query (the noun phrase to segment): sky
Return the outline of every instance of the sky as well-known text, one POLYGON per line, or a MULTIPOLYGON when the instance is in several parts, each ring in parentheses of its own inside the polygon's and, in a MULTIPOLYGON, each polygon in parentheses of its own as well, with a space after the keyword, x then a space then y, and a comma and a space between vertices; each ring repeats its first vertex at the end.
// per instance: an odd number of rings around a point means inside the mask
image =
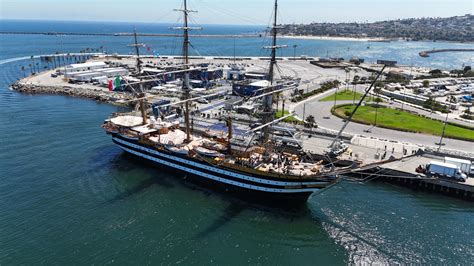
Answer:
MULTIPOLYGON (((369 22, 402 18, 437 17, 445 17, 468 14, 473 14, 474 8, 474 0, 279 0, 281 24, 320 22, 369 22)), ((98 21, 175 23, 179 15, 172 10, 181 6, 182 0, 80 0, 76 1, 68 0, 0 0, 0 19, 61 20, 98 21)), ((268 25, 274 0, 188 0, 189 6, 199 12, 192 15, 192 21, 196 24, 268 25)))

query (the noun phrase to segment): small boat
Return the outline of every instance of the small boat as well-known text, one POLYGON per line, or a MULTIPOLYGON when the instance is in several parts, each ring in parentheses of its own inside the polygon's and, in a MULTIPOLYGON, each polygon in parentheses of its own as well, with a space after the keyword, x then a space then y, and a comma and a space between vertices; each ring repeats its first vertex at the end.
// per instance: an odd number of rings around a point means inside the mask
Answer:
POLYGON ((214 150, 212 150, 202 147, 197 147, 193 149, 198 153, 198 154, 209 157, 219 157, 224 156, 224 155, 214 150))

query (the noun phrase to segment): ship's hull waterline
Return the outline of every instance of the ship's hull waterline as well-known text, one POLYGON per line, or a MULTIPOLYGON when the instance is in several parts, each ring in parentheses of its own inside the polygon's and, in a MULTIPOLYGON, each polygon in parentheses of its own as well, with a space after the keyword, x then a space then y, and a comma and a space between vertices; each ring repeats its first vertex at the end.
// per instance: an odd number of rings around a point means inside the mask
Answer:
POLYGON ((298 204, 306 202, 310 195, 334 183, 334 180, 302 180, 298 179, 288 180, 265 179, 245 173, 241 173, 220 168, 216 166, 203 162, 192 160, 189 157, 178 154, 171 154, 165 151, 159 151, 141 144, 136 140, 125 138, 118 134, 112 134, 114 143, 127 153, 139 158, 147 160, 147 162, 167 170, 175 171, 184 174, 183 176, 190 180, 216 188, 222 191, 240 196, 250 196, 252 200, 260 200, 264 203, 271 202, 284 202, 290 204, 298 204))

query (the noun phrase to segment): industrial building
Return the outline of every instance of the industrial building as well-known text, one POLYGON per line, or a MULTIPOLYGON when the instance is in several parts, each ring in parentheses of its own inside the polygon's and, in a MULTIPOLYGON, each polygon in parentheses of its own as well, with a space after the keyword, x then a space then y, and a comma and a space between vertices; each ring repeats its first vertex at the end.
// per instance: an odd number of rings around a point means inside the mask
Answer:
MULTIPOLYGON (((211 69, 204 65, 204 69, 200 68, 190 69, 190 83, 193 88, 205 88, 212 87, 216 81, 223 78, 223 69, 217 68, 211 69)), ((144 68, 143 71, 144 75, 154 76, 159 79, 161 79, 161 83, 167 83, 178 80, 182 80, 184 77, 182 72, 178 72, 183 69, 178 66, 171 66, 163 68, 144 68), (177 74, 172 72, 177 71, 177 74)))
POLYGON ((270 86, 271 84, 269 81, 265 80, 254 81, 250 80, 246 80, 242 82, 237 82, 233 84, 233 93, 240 96, 255 96, 260 94, 263 93, 263 89, 270 86))

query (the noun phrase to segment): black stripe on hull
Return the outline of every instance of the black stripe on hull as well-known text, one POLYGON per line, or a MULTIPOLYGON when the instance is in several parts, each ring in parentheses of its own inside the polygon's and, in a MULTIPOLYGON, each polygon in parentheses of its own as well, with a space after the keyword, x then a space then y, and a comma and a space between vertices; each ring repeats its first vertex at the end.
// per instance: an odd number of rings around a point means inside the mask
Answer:
MULTIPOLYGON (((327 176, 325 177, 319 177, 316 179, 309 179, 305 178, 304 180, 294 179, 284 179, 285 182, 292 183, 287 185, 300 185, 301 183, 312 182, 317 182, 326 183, 327 186, 335 182, 335 176, 327 176)), ((281 181, 283 179, 270 176, 258 175, 250 173, 244 172, 240 172, 233 169, 222 167, 225 171, 232 172, 238 175, 241 174, 255 178, 268 180, 268 182, 277 181, 281 181)), ((138 142, 138 140, 125 138, 119 134, 112 134, 113 137, 134 145, 153 150, 155 150, 155 148, 138 142)), ((162 154, 180 158, 189 161, 193 161, 193 162, 202 164, 203 161, 185 155, 174 153, 169 152, 165 150, 160 151, 161 155, 162 154)), ((115 140, 114 142, 119 145, 115 140)))
POLYGON ((134 158, 141 163, 145 163, 163 170, 170 173, 176 173, 180 175, 179 177, 183 182, 187 182, 201 186, 203 190, 211 189, 225 196, 230 196, 249 203, 256 204, 263 204, 263 206, 268 206, 274 208, 288 209, 305 204, 310 196, 314 192, 296 193, 274 193, 250 190, 235 186, 226 184, 201 177, 175 168, 171 168, 161 164, 149 160, 143 161, 143 157, 125 151, 126 154, 134 158))
POLYGON ((190 173, 196 172, 204 177, 214 179, 223 179, 222 182, 231 184, 238 183, 235 185, 244 185, 257 190, 286 193, 291 190, 294 192, 313 191, 324 187, 330 184, 326 181, 302 180, 293 180, 290 182, 269 180, 265 178, 256 178, 252 176, 241 173, 220 168, 202 161, 197 162, 193 160, 189 160, 189 157, 182 158, 167 154, 157 150, 144 147, 140 145, 117 139, 114 139, 114 142, 119 145, 125 150, 131 150, 128 152, 144 157, 145 159, 152 160, 170 167, 181 168, 190 173))
MULTIPOLYGON (((210 175, 205 171, 198 169, 198 170, 190 168, 191 171, 183 169, 183 167, 171 167, 152 159, 155 158, 143 151, 138 151, 119 143, 114 140, 114 142, 128 153, 136 157, 148 159, 146 160, 167 170, 172 170, 175 172, 185 173, 186 178, 199 183, 209 185, 213 187, 217 187, 222 191, 236 195, 240 197, 245 195, 262 203, 271 203, 286 204, 291 205, 306 202, 308 198, 313 192, 319 190, 316 188, 309 188, 297 190, 297 192, 291 192, 292 189, 286 189, 280 188, 278 192, 273 190, 278 190, 271 186, 258 184, 259 188, 264 190, 258 190, 249 188, 249 186, 257 187, 255 184, 245 183, 240 180, 236 183, 235 178, 230 179, 229 176, 216 175, 218 174, 212 172, 212 175, 220 177, 221 181, 203 177, 202 175, 210 175), (285 189, 285 192, 280 191, 285 189)), ((159 158, 160 161, 163 158, 159 158)), ((246 196, 245 199, 249 199, 246 196)))

